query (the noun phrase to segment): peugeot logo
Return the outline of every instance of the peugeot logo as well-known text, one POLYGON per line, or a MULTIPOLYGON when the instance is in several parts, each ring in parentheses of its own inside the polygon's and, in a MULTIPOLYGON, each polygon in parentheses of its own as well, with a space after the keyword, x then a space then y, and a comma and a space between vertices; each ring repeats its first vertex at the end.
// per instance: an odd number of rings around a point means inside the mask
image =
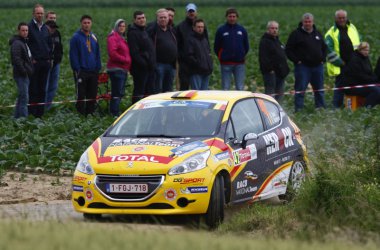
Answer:
POLYGON ((134 162, 130 161, 127 166, 128 168, 132 168, 133 167, 133 163, 134 162))

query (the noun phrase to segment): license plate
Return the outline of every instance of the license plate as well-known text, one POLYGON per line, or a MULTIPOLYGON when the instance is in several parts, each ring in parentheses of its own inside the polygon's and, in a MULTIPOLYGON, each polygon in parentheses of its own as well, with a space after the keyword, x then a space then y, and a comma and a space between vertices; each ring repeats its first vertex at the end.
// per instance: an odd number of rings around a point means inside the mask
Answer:
POLYGON ((123 184, 111 183, 106 185, 106 189, 108 193, 148 193, 148 185, 146 184, 140 184, 136 183, 132 184, 123 184))

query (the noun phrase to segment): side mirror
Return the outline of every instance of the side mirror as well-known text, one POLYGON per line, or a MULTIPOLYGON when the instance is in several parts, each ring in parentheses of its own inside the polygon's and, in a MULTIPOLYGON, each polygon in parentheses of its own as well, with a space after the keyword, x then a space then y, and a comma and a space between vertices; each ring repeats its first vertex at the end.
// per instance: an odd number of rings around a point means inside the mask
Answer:
POLYGON ((241 145, 242 143, 242 148, 245 149, 247 145, 247 142, 250 140, 256 140, 258 139, 258 135, 255 133, 248 133, 244 135, 243 139, 241 145))

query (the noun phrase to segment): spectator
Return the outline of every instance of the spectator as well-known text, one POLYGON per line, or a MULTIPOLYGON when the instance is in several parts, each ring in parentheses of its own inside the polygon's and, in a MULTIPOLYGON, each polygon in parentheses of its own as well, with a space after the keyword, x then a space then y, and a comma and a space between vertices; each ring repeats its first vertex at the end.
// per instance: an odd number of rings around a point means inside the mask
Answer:
MULTIPOLYGON (((327 61, 327 71, 329 76, 335 76, 335 88, 341 87, 342 83, 342 72, 345 66, 349 61, 354 51, 360 43, 360 37, 359 33, 354 25, 350 23, 347 17, 347 11, 340 9, 335 12, 335 24, 326 32, 325 36, 325 40, 327 45, 328 50, 327 61)), ((342 107, 343 103, 344 95, 342 90, 335 89, 333 97, 333 106, 336 108, 342 107)))
POLYGON ((149 35, 154 43, 156 54, 156 65, 155 76, 156 86, 155 91, 156 93, 167 92, 173 91, 173 83, 176 72, 177 48, 177 42, 175 33, 173 28, 168 25, 169 18, 167 9, 159 9, 156 13, 157 18, 157 22, 152 23, 147 29, 149 35))
POLYGON ((259 55, 260 69, 263 75, 265 90, 265 94, 273 95, 276 100, 280 102, 282 100, 284 91, 285 83, 285 78, 289 72, 285 50, 285 46, 283 45, 279 39, 279 24, 275 21, 269 21, 267 25, 267 30, 262 37, 260 42, 259 49, 259 55))
POLYGON ((43 22, 44 13, 44 9, 42 5, 36 4, 33 10, 33 18, 28 25, 29 30, 28 35, 28 45, 32 54, 33 62, 34 66, 34 70, 33 74, 30 79, 29 92, 29 103, 31 104, 29 107, 29 113, 38 118, 42 117, 44 113, 44 105, 38 104, 36 103, 44 103, 46 100, 46 88, 48 76, 51 64, 51 55, 52 45, 50 37, 47 26, 43 22))
POLYGON ((168 25, 172 27, 173 28, 175 28, 174 20, 175 14, 175 9, 171 7, 167 7, 165 8, 168 12, 169 20, 168 25))
POLYGON ((237 23, 239 15, 236 9, 232 8, 228 8, 225 15, 227 21, 224 25, 220 26, 216 32, 214 44, 214 51, 218 57, 220 62, 222 79, 222 90, 230 90, 231 76, 232 74, 234 77, 236 90, 244 90, 245 70, 245 58, 249 50, 249 45, 247 32, 244 27, 237 23))
MULTIPOLYGON (((189 66, 185 60, 186 48, 185 50, 186 44, 193 32, 193 20, 197 18, 197 8, 195 4, 189 3, 186 7, 186 16, 185 20, 180 23, 176 28, 177 39, 178 49, 179 77, 180 83, 180 90, 188 90, 190 81, 189 70, 189 66)), ((207 29, 205 26, 204 35, 208 42, 208 34, 207 29)))
MULTIPOLYGON (((343 74, 342 86, 347 87, 353 87, 359 85, 376 83, 378 80, 377 76, 374 74, 369 57, 370 45, 366 42, 361 42, 356 50, 352 55, 350 59, 344 69, 343 74)), ((365 97, 365 107, 372 107, 380 103, 380 87, 362 87, 360 88, 354 88, 344 89, 344 93, 349 95, 353 95, 365 97)))
POLYGON ((314 19, 313 15, 309 13, 305 13, 303 16, 298 28, 291 33, 286 44, 286 53, 289 59, 294 63, 295 87, 295 112, 300 111, 304 106, 304 100, 305 92, 309 83, 311 84, 314 92, 315 106, 317 108, 325 108, 324 93, 323 89, 324 85, 323 64, 325 60, 327 52, 327 47, 320 32, 316 28, 314 24, 314 19))
POLYGON ((126 27, 126 22, 122 19, 118 19, 115 24, 113 29, 107 38, 107 46, 109 58, 107 64, 107 71, 110 77, 111 81, 111 95, 112 97, 110 105, 110 113, 116 117, 120 115, 119 107, 120 105, 121 99, 125 94, 125 85, 127 80, 127 76, 131 66, 131 58, 129 49, 128 44, 125 39, 126 27))
POLYGON ((18 35, 16 35, 11 38, 9 43, 11 47, 10 51, 11 55, 11 60, 13 68, 13 76, 18 88, 18 95, 14 115, 15 118, 26 117, 28 116, 28 108, 27 108, 29 96, 28 90, 30 81, 29 79, 33 72, 33 65, 32 61, 31 52, 27 44, 28 30, 28 23, 20 23, 18 26, 18 35))
POLYGON ((100 50, 97 38, 91 31, 92 25, 92 18, 88 15, 83 15, 80 20, 81 24, 81 28, 74 34, 70 41, 70 51, 69 51, 71 67, 74 73, 76 81, 77 99, 76 107, 78 112, 83 115, 93 114, 95 110, 95 106, 98 87, 98 74, 101 69, 101 63, 100 50))
POLYGON ((151 76, 155 74, 154 73, 156 56, 153 41, 150 39, 148 34, 145 29, 146 27, 146 18, 144 12, 140 11, 135 11, 133 15, 134 19, 134 23, 128 28, 127 35, 130 50, 130 54, 132 59, 131 73, 133 77, 133 82, 134 86, 132 100, 132 104, 133 104, 141 99, 146 95, 154 93, 154 77, 151 76))
POLYGON ((191 88, 195 90, 208 90, 209 78, 211 73, 213 69, 213 65, 210 48, 209 44, 204 32, 205 26, 203 19, 195 19, 193 26, 193 32, 188 41, 186 48, 186 54, 185 58, 189 66, 189 74, 190 78, 191 88))
POLYGON ((58 84, 60 69, 60 64, 62 60, 63 54, 63 48, 62 44, 61 35, 57 28, 59 28, 56 22, 56 14, 50 10, 46 15, 46 25, 49 31, 51 42, 52 40, 52 57, 51 68, 48 77, 47 85, 46 90, 46 109, 49 110, 52 104, 54 98, 56 94, 58 88, 58 84))

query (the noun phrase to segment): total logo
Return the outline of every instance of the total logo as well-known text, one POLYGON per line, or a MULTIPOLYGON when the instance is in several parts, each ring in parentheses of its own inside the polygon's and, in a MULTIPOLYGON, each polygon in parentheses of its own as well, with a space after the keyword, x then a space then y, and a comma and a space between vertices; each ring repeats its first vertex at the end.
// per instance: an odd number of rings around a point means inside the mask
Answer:
POLYGON ((111 162, 124 161, 139 161, 154 162, 158 163, 159 161, 155 159, 155 156, 139 155, 114 155, 116 156, 111 156, 111 162))
POLYGON ((164 193, 166 199, 170 201, 175 200, 176 196, 177 198, 177 193, 175 189, 171 188, 167 189, 166 189, 164 193))

